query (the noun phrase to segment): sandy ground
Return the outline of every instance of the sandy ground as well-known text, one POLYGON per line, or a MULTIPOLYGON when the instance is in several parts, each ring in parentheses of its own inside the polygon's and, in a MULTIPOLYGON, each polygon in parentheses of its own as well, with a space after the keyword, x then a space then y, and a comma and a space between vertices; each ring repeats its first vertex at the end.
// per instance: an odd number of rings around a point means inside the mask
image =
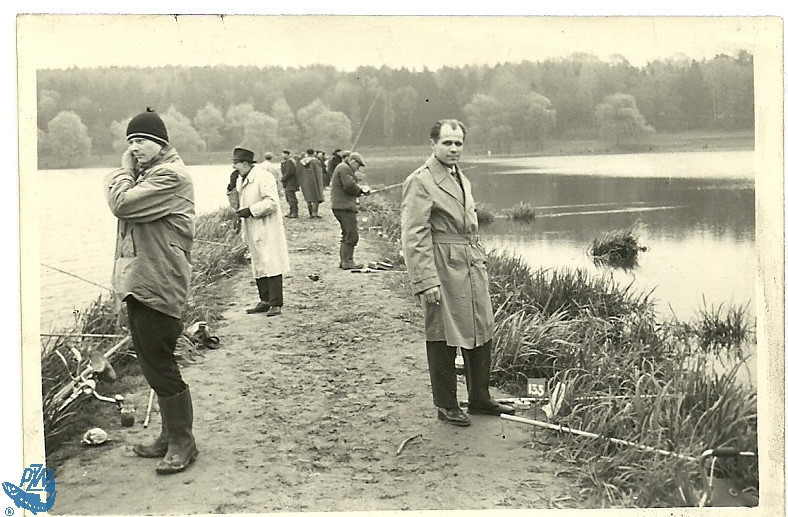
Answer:
MULTIPOLYGON (((247 315, 244 310, 256 303, 256 291, 248 269, 228 281, 223 317, 214 329, 222 344, 182 371, 192 390, 195 414, 194 431, 200 452, 194 465, 180 475, 160 476, 153 471, 157 460, 136 458, 131 446, 158 433, 159 415, 155 410, 148 430, 141 425, 148 396, 147 388, 128 395, 141 414, 132 428, 107 423, 112 441, 101 447, 85 448, 58 468, 55 514, 168 514, 333 511, 550 508, 583 506, 571 481, 561 474, 565 466, 544 460, 544 431, 491 416, 474 416, 470 428, 458 428, 437 420, 432 404, 422 333, 421 311, 401 287, 406 273, 397 271, 357 275, 337 268, 339 226, 325 204, 321 220, 286 220, 292 270, 284 279, 285 305, 281 316, 247 315), (418 435, 397 455, 397 449, 403 440, 418 435), (307 277, 310 272, 320 275, 316 282, 307 277)), ((374 244, 362 238, 355 259, 367 261, 380 259, 374 244)), ((466 396, 461 377, 457 393, 466 396)))

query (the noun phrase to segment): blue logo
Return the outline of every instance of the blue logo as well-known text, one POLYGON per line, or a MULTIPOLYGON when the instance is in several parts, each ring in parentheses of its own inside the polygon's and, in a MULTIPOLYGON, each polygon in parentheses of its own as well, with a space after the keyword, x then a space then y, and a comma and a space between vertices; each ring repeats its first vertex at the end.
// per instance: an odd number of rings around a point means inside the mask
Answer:
MULTIPOLYGON (((19 486, 9 482, 2 482, 3 490, 14 502, 18 508, 24 508, 35 514, 48 511, 53 507, 55 500, 55 481, 52 469, 45 469, 42 464, 33 464, 24 469, 19 486)), ((13 509, 8 507, 5 512, 7 516, 13 514, 13 509)))

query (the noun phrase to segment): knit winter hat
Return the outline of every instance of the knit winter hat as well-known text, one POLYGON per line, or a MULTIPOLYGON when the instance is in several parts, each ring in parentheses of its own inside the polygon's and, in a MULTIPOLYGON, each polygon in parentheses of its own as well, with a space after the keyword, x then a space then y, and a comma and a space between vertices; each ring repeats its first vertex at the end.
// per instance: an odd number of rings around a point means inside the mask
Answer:
POLYGON ((169 144, 166 126, 160 116, 148 107, 146 111, 137 115, 131 119, 127 127, 126 134, 127 141, 133 138, 144 138, 149 140, 162 146, 166 146, 169 144))

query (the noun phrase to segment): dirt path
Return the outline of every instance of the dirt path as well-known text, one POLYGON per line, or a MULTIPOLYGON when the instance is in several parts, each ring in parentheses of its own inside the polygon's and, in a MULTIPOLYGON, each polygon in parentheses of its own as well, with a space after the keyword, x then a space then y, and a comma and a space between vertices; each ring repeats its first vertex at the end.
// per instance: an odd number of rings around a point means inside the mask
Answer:
MULTIPOLYGON (((542 436, 539 430, 493 417, 475 416, 471 428, 453 427, 437 420, 432 406, 419 309, 401 288, 405 272, 353 274, 338 269, 338 224, 325 207, 323 220, 286 220, 293 272, 284 279, 285 303, 282 316, 246 315, 244 309, 256 303, 256 292, 248 270, 227 281, 232 296, 215 331, 223 345, 184 370, 184 379, 191 385, 195 409, 194 430, 200 452, 195 464, 181 475, 160 476, 153 472, 156 460, 137 458, 130 449, 134 443, 156 434, 160 420, 155 412, 149 430, 137 423, 129 428, 113 427, 111 445, 87 449, 64 463, 57 476, 57 501, 51 514, 148 514, 251 513, 297 511, 413 510, 575 507, 583 503, 570 497, 578 493, 567 479, 557 476, 564 466, 545 461, 535 442, 542 436), (404 439, 420 434, 397 455, 396 450, 404 439), (306 276, 313 272, 321 277, 316 282, 306 276)), ((361 241, 356 254, 357 260, 379 260, 372 243, 361 241)), ((129 395, 139 411, 145 412, 148 390, 129 395)), ((458 385, 458 394, 465 395, 464 385, 458 385)))

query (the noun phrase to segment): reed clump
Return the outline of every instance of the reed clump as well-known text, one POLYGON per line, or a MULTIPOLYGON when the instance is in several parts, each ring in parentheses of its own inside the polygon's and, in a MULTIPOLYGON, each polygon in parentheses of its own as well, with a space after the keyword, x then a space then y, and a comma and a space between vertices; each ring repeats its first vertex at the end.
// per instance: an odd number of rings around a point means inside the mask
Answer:
POLYGON ((507 210, 506 213, 507 217, 511 220, 526 223, 530 223, 534 221, 536 217, 536 212, 530 203, 524 202, 521 201, 519 204, 507 210))
MULTIPOLYGON (((72 347, 85 359, 93 350, 103 354, 119 342, 120 338, 79 337, 86 334, 128 335, 128 322, 124 307, 110 295, 99 297, 81 311, 76 311, 73 325, 52 333, 70 336, 42 337, 41 351, 42 401, 43 428, 47 461, 55 465, 62 459, 60 453, 65 445, 72 442, 77 434, 98 425, 108 418, 118 419, 117 410, 109 404, 98 401, 87 395, 83 395, 61 410, 64 392, 70 394, 71 375, 78 375, 80 366, 84 371, 85 361, 78 365, 72 347)), ((195 241, 192 253, 192 283, 183 317, 185 327, 196 321, 206 321, 210 326, 216 321, 218 312, 219 281, 247 263, 244 255, 246 248, 235 229, 236 215, 228 208, 197 217, 195 223, 195 241)), ((111 356, 110 360, 117 374, 117 379, 108 384, 100 382, 97 389, 104 395, 106 390, 117 392, 128 388, 132 383, 139 382, 139 369, 135 360, 130 341, 111 356)), ((175 353, 186 360, 195 351, 180 341, 175 353)))
POLYGON ((592 258, 594 263, 599 266, 608 266, 627 270, 635 268, 638 263, 639 253, 647 251, 646 247, 639 244, 637 235, 633 226, 633 228, 611 232, 607 232, 600 236, 595 238, 590 245, 588 251, 592 258))

